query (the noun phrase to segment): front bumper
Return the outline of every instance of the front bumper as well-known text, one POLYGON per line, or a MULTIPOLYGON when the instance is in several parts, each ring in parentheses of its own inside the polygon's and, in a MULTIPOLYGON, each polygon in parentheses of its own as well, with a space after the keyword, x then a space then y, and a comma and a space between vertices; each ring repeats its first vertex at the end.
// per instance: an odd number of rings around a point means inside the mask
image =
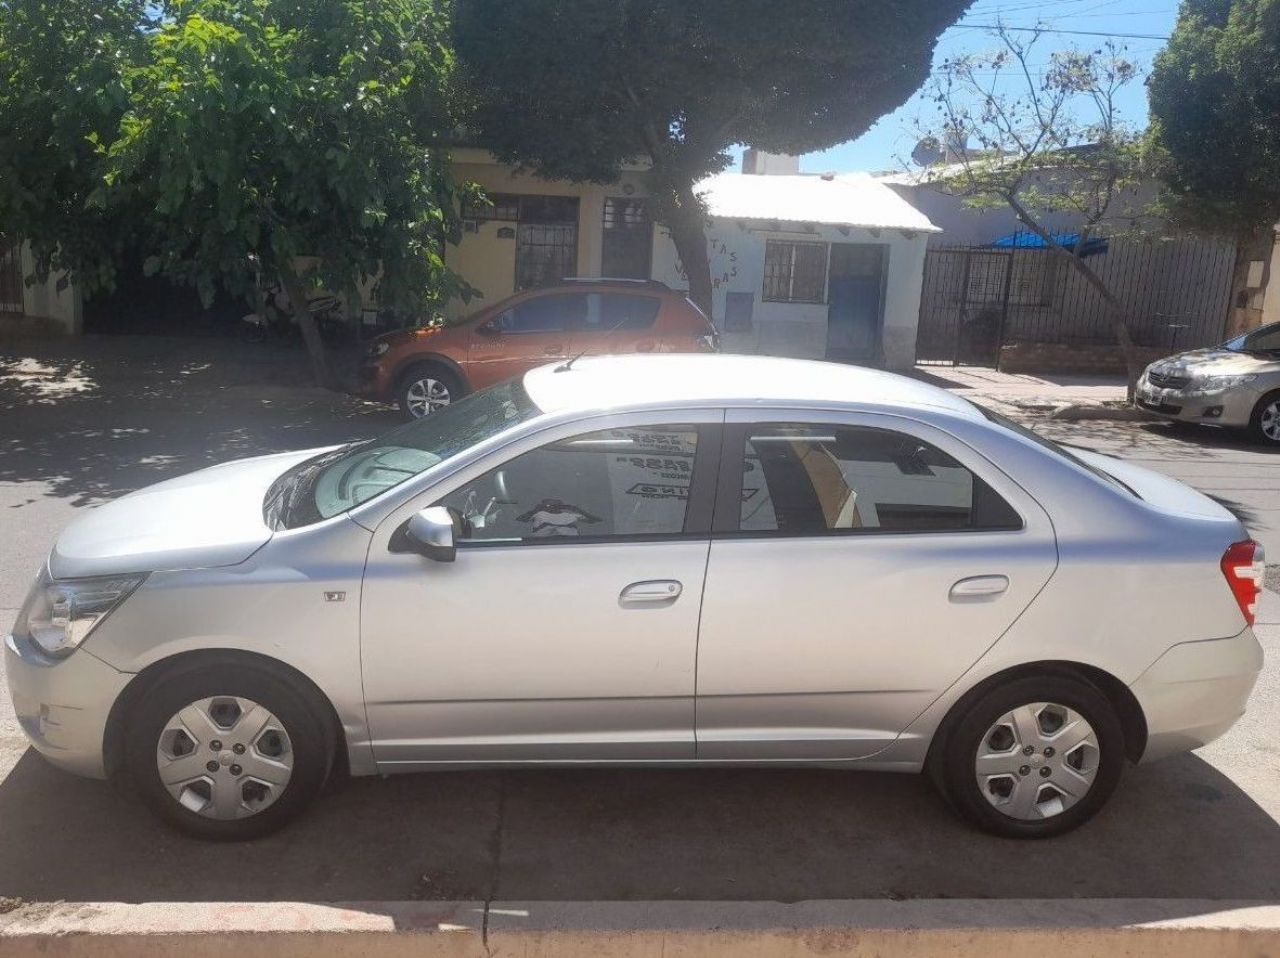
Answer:
POLYGON ((18 723, 34 747, 53 764, 72 773, 94 778, 105 778, 104 759, 104 735, 111 707, 133 676, 116 670, 82 648, 63 659, 49 659, 27 640, 9 635, 5 637, 5 671, 18 723))
POLYGON ((1146 762, 1203 746, 1225 733, 1241 716, 1263 665, 1263 651, 1252 630, 1248 628, 1233 638, 1181 643, 1169 649, 1130 686, 1146 717, 1148 733, 1147 742, 1141 761, 1146 762))
POLYGON ((1253 410, 1259 397, 1256 392, 1242 387, 1208 395, 1190 395, 1186 388, 1178 389, 1162 388, 1152 385, 1145 372, 1136 385, 1135 400, 1137 407, 1170 420, 1233 427, 1244 427, 1249 425, 1253 410))

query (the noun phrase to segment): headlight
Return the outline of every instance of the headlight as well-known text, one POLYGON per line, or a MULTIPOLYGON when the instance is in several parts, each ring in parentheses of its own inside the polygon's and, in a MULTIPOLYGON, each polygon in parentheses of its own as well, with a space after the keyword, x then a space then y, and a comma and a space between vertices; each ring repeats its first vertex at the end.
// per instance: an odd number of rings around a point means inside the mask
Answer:
POLYGON ((1191 395, 1204 395, 1222 392, 1251 382, 1256 379, 1256 375, 1224 375, 1222 376, 1210 376, 1203 379, 1193 380, 1185 392, 1191 395))
POLYGON ((33 585, 14 625, 14 634, 27 637, 49 656, 65 657, 75 650, 101 621, 125 600, 146 578, 145 574, 60 580, 53 579, 44 568, 33 585))

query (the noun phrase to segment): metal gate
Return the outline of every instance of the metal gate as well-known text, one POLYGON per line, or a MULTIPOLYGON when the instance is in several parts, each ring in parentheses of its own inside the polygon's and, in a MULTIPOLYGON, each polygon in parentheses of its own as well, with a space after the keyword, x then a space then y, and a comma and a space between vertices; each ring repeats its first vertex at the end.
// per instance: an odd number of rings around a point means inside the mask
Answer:
POLYGON ((1009 252, 989 249, 940 249, 930 249, 926 255, 917 343, 917 362, 995 366, 998 361, 1008 309, 1012 261, 1009 252))
POLYGON ((22 313, 24 309, 23 302, 23 282, 20 259, 21 244, 8 241, 0 236, 0 312, 22 313))

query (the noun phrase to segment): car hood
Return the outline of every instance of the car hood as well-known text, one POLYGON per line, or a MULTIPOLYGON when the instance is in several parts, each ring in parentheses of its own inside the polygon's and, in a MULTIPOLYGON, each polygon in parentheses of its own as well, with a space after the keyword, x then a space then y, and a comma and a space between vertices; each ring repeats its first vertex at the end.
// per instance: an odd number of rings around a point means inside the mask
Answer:
POLYGON ((1270 372, 1280 372, 1280 360, 1237 352, 1214 347, 1190 351, 1155 362, 1148 368, 1161 375, 1205 376, 1214 375, 1254 374, 1270 372))
POLYGON ((273 531, 264 522, 263 499, 272 482, 286 470, 324 450, 315 449, 240 460, 208 468, 153 485, 87 511, 60 534, 48 559, 51 575, 64 578, 224 566, 243 562, 271 538, 273 531))

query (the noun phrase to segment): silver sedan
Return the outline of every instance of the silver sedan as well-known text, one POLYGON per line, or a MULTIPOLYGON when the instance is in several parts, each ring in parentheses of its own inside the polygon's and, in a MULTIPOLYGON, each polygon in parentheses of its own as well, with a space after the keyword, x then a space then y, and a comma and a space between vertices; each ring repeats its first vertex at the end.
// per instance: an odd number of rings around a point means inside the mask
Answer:
POLYGON ((891 374, 819 363, 726 356, 594 358, 538 369, 366 443, 232 462, 153 486, 87 513, 61 534, 6 643, 6 667, 18 720, 37 749, 56 765, 84 776, 124 778, 164 820, 193 835, 226 840, 265 834, 299 813, 329 776, 554 764, 669 765, 784 764, 927 773, 963 819, 997 834, 1035 838, 1064 832, 1094 816, 1116 786, 1124 766, 1195 748, 1224 733, 1241 715, 1263 661, 1252 627, 1264 557, 1236 518, 1185 485, 1109 458, 1059 447, 952 394, 891 374))
POLYGON ((1257 439, 1269 445, 1280 447, 1280 323, 1274 323, 1238 336, 1219 346, 1187 352, 1158 361, 1147 367, 1137 384, 1135 400, 1138 406, 1165 418, 1177 421, 1248 429, 1257 439))

